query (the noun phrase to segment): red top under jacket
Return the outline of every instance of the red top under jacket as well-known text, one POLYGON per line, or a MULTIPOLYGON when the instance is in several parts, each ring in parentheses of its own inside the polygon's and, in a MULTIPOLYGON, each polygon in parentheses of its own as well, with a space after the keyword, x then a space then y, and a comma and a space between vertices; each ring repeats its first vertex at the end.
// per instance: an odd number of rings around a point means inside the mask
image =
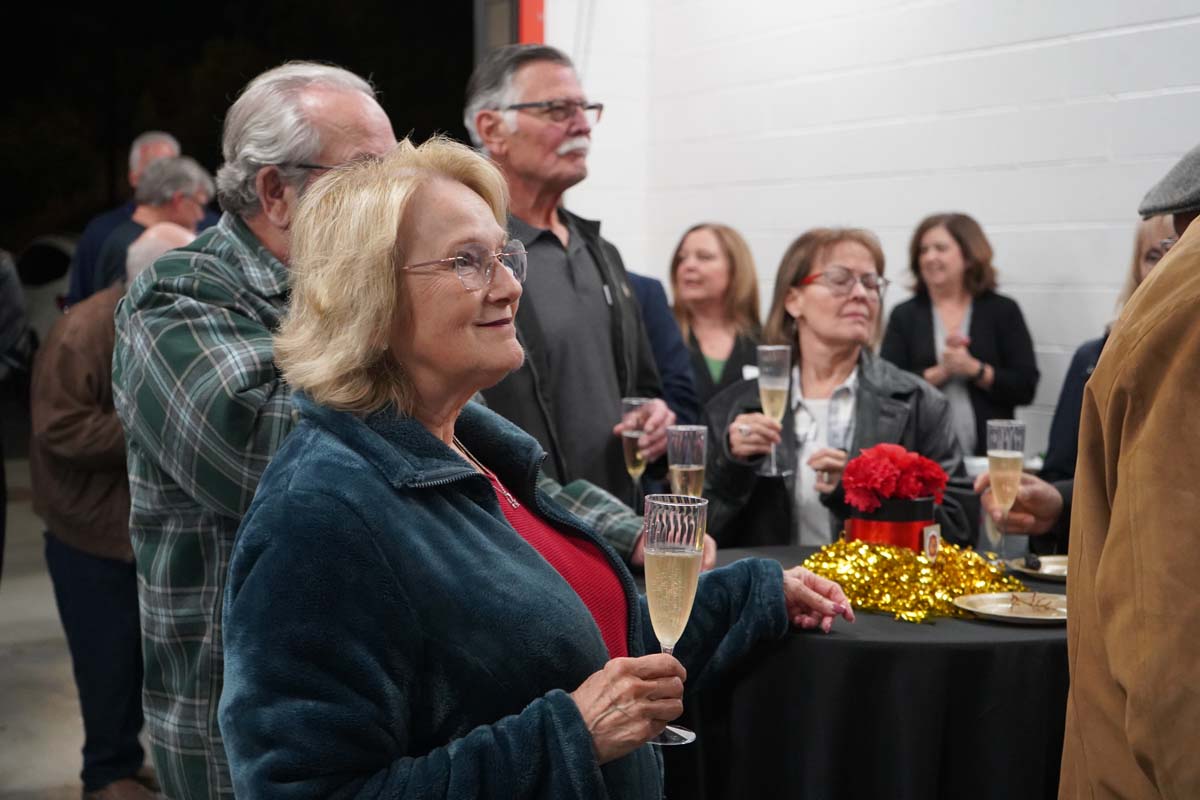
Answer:
POLYGON ((514 509, 495 475, 488 475, 506 519, 519 535, 553 566, 577 593, 591 613, 601 633, 611 658, 628 656, 628 608, 620 580, 600 548, 583 538, 562 534, 521 504, 514 509))

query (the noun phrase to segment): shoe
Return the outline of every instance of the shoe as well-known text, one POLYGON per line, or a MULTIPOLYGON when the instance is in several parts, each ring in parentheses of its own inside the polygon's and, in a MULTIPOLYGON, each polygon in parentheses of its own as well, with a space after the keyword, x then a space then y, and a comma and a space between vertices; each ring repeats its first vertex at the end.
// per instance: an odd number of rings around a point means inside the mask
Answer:
POLYGON ((160 795, 148 789, 132 777, 114 781, 94 792, 83 792, 83 800, 160 800, 160 795))

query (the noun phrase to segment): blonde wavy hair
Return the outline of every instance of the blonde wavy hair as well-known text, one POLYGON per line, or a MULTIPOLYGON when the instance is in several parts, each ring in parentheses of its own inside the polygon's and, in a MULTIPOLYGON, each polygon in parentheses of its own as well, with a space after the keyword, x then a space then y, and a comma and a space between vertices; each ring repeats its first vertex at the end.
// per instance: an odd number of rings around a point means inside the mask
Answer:
POLYGON ((430 181, 442 179, 460 183, 480 196, 491 209, 498 224, 505 228, 508 202, 507 187, 500 171, 476 151, 443 137, 435 137, 416 147, 406 139, 386 156, 361 159, 328 172, 304 193, 291 227, 290 268, 292 295, 289 309, 274 340, 276 361, 286 381, 321 405, 366 414, 393 403, 402 414, 411 414, 414 400, 412 385, 402 364, 396 362, 389 349, 389 336, 398 315, 409 313, 405 282, 397 280, 397 270, 406 263, 408 242, 401 242, 399 232, 413 194, 430 181))
MULTIPOLYGON (((757 337, 760 329, 759 298, 755 264, 749 247, 744 238, 732 227, 717 223, 699 223, 687 229, 678 242, 671 259, 670 276, 673 296, 678 297, 678 269, 680 262, 680 253, 687 237, 695 231, 707 230, 713 233, 729 265, 730 276, 724 302, 727 318, 733 322, 738 333, 757 337)), ((676 300, 673 311, 684 338, 690 335, 692 317, 691 310, 684 304, 676 300)))

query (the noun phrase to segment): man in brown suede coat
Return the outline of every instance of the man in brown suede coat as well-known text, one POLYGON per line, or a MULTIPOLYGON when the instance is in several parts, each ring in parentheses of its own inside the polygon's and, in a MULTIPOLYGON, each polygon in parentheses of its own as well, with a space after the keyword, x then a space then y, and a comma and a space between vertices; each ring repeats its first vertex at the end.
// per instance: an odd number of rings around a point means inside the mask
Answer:
POLYGON ((1200 798, 1200 596, 1195 589, 1200 575, 1200 225, 1192 222, 1200 211, 1200 146, 1192 151, 1148 194, 1138 211, 1144 216, 1171 213, 1179 240, 1125 306, 1085 391, 1070 532, 1068 599, 1068 646, 1071 678, 1059 798, 1200 798))

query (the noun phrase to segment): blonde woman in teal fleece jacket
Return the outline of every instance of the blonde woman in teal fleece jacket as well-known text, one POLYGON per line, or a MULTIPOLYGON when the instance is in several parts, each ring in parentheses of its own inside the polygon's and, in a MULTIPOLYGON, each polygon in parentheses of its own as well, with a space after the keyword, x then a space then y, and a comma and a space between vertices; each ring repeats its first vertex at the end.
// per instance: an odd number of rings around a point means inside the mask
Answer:
POLYGON ((308 190, 293 225, 293 302, 276 341, 277 362, 296 393, 298 424, 267 469, 234 546, 224 605, 225 682, 219 716, 237 796, 260 798, 350 797, 660 798, 662 760, 646 742, 682 711, 683 693, 714 681, 761 640, 782 637, 792 625, 828 631, 836 615, 854 619, 841 588, 798 567, 785 572, 774 562, 746 560, 703 576, 689 625, 673 656, 658 653, 645 605, 623 563, 602 540, 536 488, 544 453, 533 438, 468 398, 521 364, 523 353, 513 330, 525 269, 523 251, 504 236, 505 187, 497 168, 464 146, 436 138, 418 148, 404 141, 392 154, 331 171, 308 190))

